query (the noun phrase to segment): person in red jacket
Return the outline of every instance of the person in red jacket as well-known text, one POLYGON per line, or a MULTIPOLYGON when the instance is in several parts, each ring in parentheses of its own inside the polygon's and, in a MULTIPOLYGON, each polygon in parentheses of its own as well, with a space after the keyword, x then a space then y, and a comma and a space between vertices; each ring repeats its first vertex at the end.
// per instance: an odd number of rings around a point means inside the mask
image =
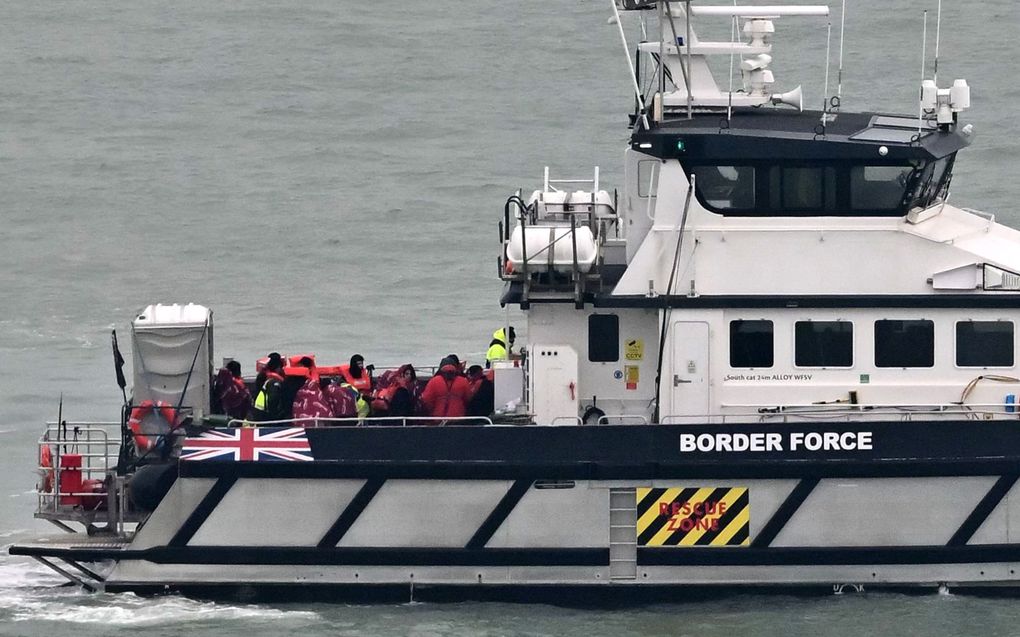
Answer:
POLYGON ((329 418, 333 416, 333 412, 320 385, 318 375, 314 373, 314 364, 309 357, 303 357, 297 366, 308 369, 305 382, 297 392, 293 402, 292 413, 297 425, 307 427, 314 427, 320 425, 318 418, 329 418))
MULTIPOLYGON (((434 418, 445 418, 462 417, 466 414, 470 391, 470 387, 466 378, 460 374, 457 366, 451 362, 445 362, 441 367, 439 373, 430 379, 421 397, 426 410, 426 414, 434 418)), ((440 424, 436 420, 429 424, 440 424)))
POLYGON ((242 379, 240 362, 235 361, 229 361, 226 366, 218 371, 214 384, 214 393, 219 404, 219 411, 235 419, 243 419, 247 417, 252 401, 250 391, 242 379))

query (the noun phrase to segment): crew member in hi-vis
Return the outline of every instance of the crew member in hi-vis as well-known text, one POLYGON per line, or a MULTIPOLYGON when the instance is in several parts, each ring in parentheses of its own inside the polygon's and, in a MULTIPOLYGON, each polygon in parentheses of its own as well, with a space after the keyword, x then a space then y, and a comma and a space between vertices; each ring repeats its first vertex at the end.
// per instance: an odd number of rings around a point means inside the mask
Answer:
POLYGON ((749 493, 747 488, 742 487, 698 488, 640 488, 636 489, 637 541, 638 546, 749 546, 749 493))

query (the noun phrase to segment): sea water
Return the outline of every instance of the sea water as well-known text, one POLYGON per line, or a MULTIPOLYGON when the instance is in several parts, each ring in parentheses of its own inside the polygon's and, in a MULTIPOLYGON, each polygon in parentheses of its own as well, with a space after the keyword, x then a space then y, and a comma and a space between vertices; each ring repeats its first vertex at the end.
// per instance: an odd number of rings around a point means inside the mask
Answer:
MULTIPOLYGON (((214 308, 216 358, 230 356, 246 365, 270 351, 316 353, 321 361, 341 363, 357 351, 376 364, 433 363, 449 352, 480 361, 493 330, 508 319, 498 302, 496 226, 507 194, 538 187, 544 165, 562 177, 588 177, 597 164, 607 187, 620 185, 631 97, 627 67, 607 0, 370 2, 240 0, 233 2, 0 2, 0 470, 0 545, 50 530, 33 519, 36 443, 43 421, 56 419, 61 395, 67 420, 112 420, 120 405, 109 346, 110 328, 126 329, 135 311, 152 302, 198 302, 214 308)), ((0 556, 0 635, 145 634, 242 635, 563 635, 995 635, 1020 633, 1017 605, 1007 600, 940 595, 852 594, 806 598, 725 594, 614 610, 563 608, 553 593, 545 606, 477 603, 364 606, 218 603, 171 596, 93 595, 55 586, 61 578, 4 551, 0 556)), ((1013 0, 944 3, 939 82, 965 76, 973 88, 975 144, 958 159, 951 201, 990 212, 1009 225, 1020 226, 1016 154, 1020 145, 1020 83, 1015 76, 1020 9, 1013 0)), ((928 8, 929 72, 935 32, 935 0, 849 0, 842 107, 915 113, 921 66, 922 9, 928 8)), ((814 18, 784 18, 778 22, 774 69, 780 91, 804 84, 807 108, 821 107, 827 24, 814 18)), ((836 92, 839 11, 835 5, 829 94, 836 92)), ((727 39, 725 20, 705 35, 727 39)), ((890 269, 911 255, 888 255, 890 269)))

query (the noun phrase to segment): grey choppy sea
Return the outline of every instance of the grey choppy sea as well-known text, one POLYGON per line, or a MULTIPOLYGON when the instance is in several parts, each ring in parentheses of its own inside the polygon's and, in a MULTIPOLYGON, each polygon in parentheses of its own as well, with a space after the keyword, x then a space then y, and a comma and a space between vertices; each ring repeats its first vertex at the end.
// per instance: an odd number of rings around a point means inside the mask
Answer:
MULTIPOLYGON (((506 194, 538 185, 543 166, 578 177, 600 165, 605 183, 620 183, 629 96, 627 69, 606 1, 529 0, 507 3, 436 0, 429 3, 244 0, 230 3, 84 0, 58 3, 11 0, 0 5, 0 295, 0 543, 6 544, 48 530, 33 520, 34 442, 45 419, 54 419, 62 392, 65 418, 111 420, 120 405, 107 344, 110 327, 125 328, 136 310, 150 302, 200 302, 216 310, 216 354, 249 362, 270 350, 310 351, 337 362, 358 350, 377 363, 433 360, 452 350, 477 360, 504 314, 497 304, 496 225, 506 194)), ((490 635, 1020 635, 1020 609, 1010 600, 947 595, 874 594, 806 598, 736 595, 610 610, 582 610, 558 606, 481 603, 377 605, 215 603, 171 596, 91 595, 55 585, 55 575, 0 552, 0 635, 130 634, 273 635, 293 631, 308 637, 339 634, 490 635)), ((958 160, 952 199, 1019 226, 1017 165, 1020 89, 1015 77, 1020 9, 1013 0, 945 3, 940 77, 967 77, 973 88, 976 144, 958 160)), ((930 35, 934 33, 934 0, 849 0, 843 108, 914 112, 920 69, 921 11, 928 7, 930 35)), ((774 67, 781 87, 804 83, 809 108, 821 103, 826 29, 816 21, 782 20, 774 67)), ((890 268, 910 255, 888 255, 890 268)))

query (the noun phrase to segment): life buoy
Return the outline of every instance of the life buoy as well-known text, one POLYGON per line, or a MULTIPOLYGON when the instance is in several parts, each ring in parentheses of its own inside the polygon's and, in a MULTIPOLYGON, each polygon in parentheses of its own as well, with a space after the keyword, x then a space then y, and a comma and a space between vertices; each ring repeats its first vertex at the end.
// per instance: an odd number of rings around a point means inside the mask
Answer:
POLYGON ((40 453, 39 464, 43 472, 43 476, 42 491, 48 493, 52 492, 54 483, 55 475, 52 458, 52 452, 49 445, 44 445, 40 447, 40 453))
POLYGON ((169 427, 173 429, 176 423, 176 412, 172 406, 162 401, 144 400, 131 411, 128 425, 132 432, 135 443, 139 451, 146 452, 155 447, 158 436, 151 437, 142 433, 141 422, 154 411, 158 411, 161 417, 167 422, 169 427))

